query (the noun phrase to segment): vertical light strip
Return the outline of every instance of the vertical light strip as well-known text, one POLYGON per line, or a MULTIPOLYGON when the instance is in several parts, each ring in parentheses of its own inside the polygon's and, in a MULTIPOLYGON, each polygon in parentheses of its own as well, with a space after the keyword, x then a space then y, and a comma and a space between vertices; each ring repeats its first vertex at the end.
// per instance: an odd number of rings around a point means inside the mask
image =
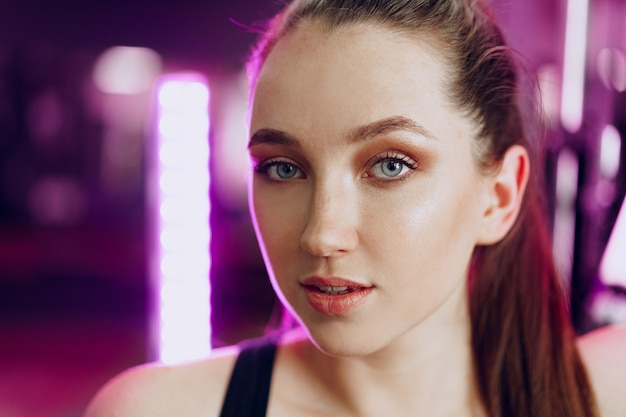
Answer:
POLYGON ((622 204, 620 211, 613 229, 600 265, 600 276, 602 281, 607 285, 614 285, 626 288, 626 198, 622 204))
POLYGON ((575 204, 578 191, 579 162, 577 157, 570 149, 565 148, 558 155, 556 176, 556 206, 554 228, 553 250, 558 267, 565 282, 568 286, 571 277, 573 260, 575 233, 575 225, 576 215, 575 204))
MULTIPOLYGON (((614 285, 626 288, 626 198, 622 203, 622 205, 600 263, 600 270, 599 274, 602 282, 608 285, 614 285)), ((615 179, 619 173, 621 148, 623 140, 618 130, 612 125, 607 125, 602 132, 600 159, 600 172, 602 177, 601 181, 614 185, 611 181, 615 179)), ((614 188, 610 188, 611 194, 614 194, 614 188)))
POLYGON ((614 180, 619 172, 622 141, 621 135, 615 125, 607 124, 602 131, 600 145, 600 173, 603 179, 614 180))
POLYGON ((582 124, 583 114, 584 87, 585 75, 585 65, 588 25, 588 0, 567 0, 567 7, 565 45, 563 71, 563 78, 561 106, 561 121, 564 128, 571 133, 577 132, 582 124))
POLYGON ((209 145, 208 141, 209 125, 209 91, 205 78, 195 74, 173 74, 160 77, 156 85, 156 113, 154 129, 157 149, 154 180, 155 184, 154 197, 157 208, 155 230, 156 244, 152 272, 157 275, 154 281, 158 289, 158 323, 155 327, 158 360, 167 363, 178 363, 203 357, 210 353, 210 290, 209 281, 210 259, 209 245, 210 239, 209 215, 210 211, 209 190, 209 145))

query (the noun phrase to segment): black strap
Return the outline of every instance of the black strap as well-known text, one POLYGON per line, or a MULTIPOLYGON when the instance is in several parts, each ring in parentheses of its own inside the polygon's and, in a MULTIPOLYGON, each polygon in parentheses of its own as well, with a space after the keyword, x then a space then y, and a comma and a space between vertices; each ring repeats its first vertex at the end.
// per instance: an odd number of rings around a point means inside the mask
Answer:
POLYGON ((241 349, 234 367, 221 410, 220 417, 264 417, 266 413, 269 395, 273 367, 276 350, 276 337, 246 341, 241 344, 241 349))

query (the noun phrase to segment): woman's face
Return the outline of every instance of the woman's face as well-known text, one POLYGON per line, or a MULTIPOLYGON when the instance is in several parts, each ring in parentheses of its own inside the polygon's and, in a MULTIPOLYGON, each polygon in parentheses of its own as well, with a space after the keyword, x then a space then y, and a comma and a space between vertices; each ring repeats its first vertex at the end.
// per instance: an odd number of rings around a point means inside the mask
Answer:
POLYGON ((425 329, 466 320, 465 287, 470 257, 477 242, 488 201, 487 186, 472 157, 473 124, 447 101, 445 91, 446 64, 436 49, 419 40, 372 25, 351 25, 331 33, 312 23, 305 23, 278 43, 266 61, 259 77, 252 109, 250 151, 255 171, 251 189, 251 202, 256 230, 275 290, 322 350, 335 355, 366 355, 393 343, 417 337, 425 329))

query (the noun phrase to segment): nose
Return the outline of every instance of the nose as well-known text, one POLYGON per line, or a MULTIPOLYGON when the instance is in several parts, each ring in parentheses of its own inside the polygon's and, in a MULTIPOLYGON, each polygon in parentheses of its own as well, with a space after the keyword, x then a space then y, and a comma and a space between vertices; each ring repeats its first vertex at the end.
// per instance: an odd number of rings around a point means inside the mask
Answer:
POLYGON ((300 242, 303 249, 314 256, 323 257, 334 257, 348 252, 354 249, 358 243, 357 225, 359 212, 355 194, 344 187, 329 185, 314 188, 309 205, 308 220, 300 242))

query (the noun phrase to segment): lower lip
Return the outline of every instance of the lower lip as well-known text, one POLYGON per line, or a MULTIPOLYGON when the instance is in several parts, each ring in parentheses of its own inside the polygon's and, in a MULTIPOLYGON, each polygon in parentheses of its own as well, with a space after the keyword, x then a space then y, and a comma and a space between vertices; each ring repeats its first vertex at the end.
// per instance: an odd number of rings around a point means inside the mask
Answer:
POLYGON ((308 302, 313 309, 319 313, 330 315, 338 315, 347 313, 365 302, 367 296, 372 292, 373 287, 363 288, 344 294, 328 294, 321 292, 314 288, 304 287, 307 299, 308 302))

